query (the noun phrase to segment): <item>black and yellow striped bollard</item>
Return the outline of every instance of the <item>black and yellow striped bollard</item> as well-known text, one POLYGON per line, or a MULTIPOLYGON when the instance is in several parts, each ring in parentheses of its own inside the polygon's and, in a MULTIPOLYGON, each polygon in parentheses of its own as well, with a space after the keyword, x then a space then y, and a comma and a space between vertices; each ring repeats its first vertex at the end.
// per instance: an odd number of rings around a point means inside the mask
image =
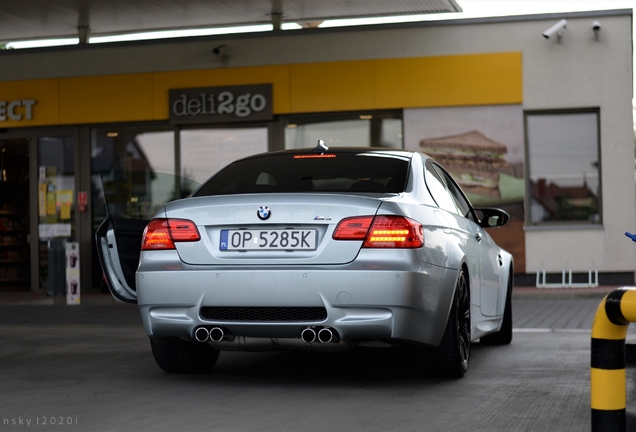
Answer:
POLYGON ((626 428, 626 377, 625 340, 630 322, 636 322, 636 288, 620 288, 607 295, 600 304, 597 310, 592 328, 591 351, 590 387, 592 426, 592 432, 610 432, 617 431, 624 432, 626 428))

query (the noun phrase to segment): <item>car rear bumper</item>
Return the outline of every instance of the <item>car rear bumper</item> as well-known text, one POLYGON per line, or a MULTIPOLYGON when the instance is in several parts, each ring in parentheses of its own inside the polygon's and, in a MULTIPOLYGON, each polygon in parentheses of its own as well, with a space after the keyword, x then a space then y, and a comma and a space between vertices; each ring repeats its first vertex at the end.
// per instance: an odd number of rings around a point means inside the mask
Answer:
MULTIPOLYGON (((377 340, 395 340, 436 345, 440 342, 446 323, 458 271, 417 262, 416 270, 411 270, 415 254, 404 253, 401 259, 396 259, 394 263, 372 263, 359 259, 349 264, 337 266, 228 268, 210 268, 176 265, 159 265, 155 258, 146 254, 137 273, 138 302, 145 328, 149 336, 157 338, 176 337, 191 339, 196 328, 203 325, 223 327, 233 335, 260 338, 299 338, 302 330, 310 325, 335 329, 342 341, 377 340), (211 307, 219 308, 222 318, 212 318, 200 310, 211 307), (304 316, 305 308, 324 309, 324 314, 304 316), (259 313, 266 311, 266 315, 250 314, 257 307, 259 313)), ((159 260, 165 262, 165 253, 159 260)))

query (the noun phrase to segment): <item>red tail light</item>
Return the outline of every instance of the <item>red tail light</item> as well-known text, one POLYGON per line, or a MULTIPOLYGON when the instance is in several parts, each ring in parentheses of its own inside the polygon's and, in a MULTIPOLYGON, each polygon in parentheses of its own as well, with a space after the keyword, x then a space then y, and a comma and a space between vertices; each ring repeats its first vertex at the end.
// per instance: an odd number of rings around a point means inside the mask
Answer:
POLYGON ((415 221, 404 216, 382 215, 377 217, 369 216, 356 217, 343 219, 336 228, 333 235, 333 239, 338 240, 364 240, 362 248, 418 248, 423 246, 424 242, 423 229, 422 225, 415 221))
POLYGON ((415 221, 411 219, 401 216, 376 216, 370 229, 363 246, 367 248, 418 248, 424 245, 423 226, 415 221))
POLYGON ((145 229, 142 242, 142 250, 166 250, 175 249, 174 242, 188 242, 200 240, 200 235, 194 222, 183 219, 161 219, 152 219, 145 229))

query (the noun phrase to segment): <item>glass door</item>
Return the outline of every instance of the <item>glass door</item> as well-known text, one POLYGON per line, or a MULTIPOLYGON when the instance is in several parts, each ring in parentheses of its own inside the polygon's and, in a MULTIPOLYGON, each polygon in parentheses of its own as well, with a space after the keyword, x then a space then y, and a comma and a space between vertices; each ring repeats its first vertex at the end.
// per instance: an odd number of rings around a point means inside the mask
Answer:
POLYGON ((66 249, 67 243, 76 241, 75 207, 75 177, 74 136, 37 137, 37 201, 38 223, 38 287, 46 291, 48 296, 65 296, 67 292, 66 264, 66 249))

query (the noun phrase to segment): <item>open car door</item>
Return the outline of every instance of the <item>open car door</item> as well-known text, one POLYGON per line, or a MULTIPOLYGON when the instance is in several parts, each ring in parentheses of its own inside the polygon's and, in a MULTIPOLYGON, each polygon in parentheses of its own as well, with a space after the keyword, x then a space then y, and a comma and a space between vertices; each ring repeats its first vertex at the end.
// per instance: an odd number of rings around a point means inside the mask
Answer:
POLYGON ((143 233, 148 222, 165 203, 174 200, 175 185, 180 185, 180 196, 188 196, 199 184, 191 180, 170 175, 144 171, 109 171, 100 173, 101 190, 107 216, 96 232, 96 246, 99 259, 106 283, 113 297, 121 302, 137 304, 135 274, 139 264, 143 233), (135 203, 134 207, 129 203, 135 203))
POLYGON ((137 299, 135 279, 135 273, 139 263, 142 237, 145 227, 149 221, 142 219, 133 219, 109 217, 100 225, 96 233, 97 250, 101 266, 110 292, 117 300, 127 303, 137 303, 137 299))

